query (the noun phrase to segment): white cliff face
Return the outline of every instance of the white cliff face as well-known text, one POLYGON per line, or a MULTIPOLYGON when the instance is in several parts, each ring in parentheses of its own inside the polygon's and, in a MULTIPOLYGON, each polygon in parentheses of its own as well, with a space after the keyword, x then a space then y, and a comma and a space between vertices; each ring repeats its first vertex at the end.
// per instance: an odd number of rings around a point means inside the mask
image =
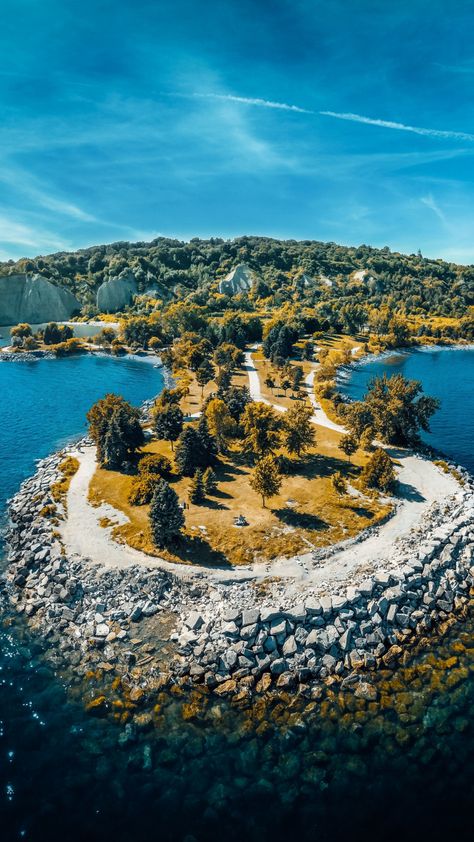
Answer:
POLYGON ((102 283, 97 292, 97 307, 99 312, 108 313, 118 312, 131 303, 133 298, 138 292, 136 281, 132 272, 129 272, 124 275, 102 283))
POLYGON ((244 264, 238 264, 219 284, 219 292, 224 294, 231 295, 243 292, 247 292, 251 290, 255 281, 255 275, 248 265, 244 264))
POLYGON ((0 277, 0 325, 7 325, 16 324, 20 322, 37 323, 52 321, 65 321, 81 309, 81 304, 72 293, 61 287, 56 286, 46 279, 39 275, 29 275, 24 273, 0 277))

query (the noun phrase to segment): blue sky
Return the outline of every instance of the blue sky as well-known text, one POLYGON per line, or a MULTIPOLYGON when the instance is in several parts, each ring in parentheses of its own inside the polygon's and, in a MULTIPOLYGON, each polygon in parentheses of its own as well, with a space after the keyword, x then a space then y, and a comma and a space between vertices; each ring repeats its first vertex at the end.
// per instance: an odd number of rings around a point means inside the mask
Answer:
POLYGON ((0 44, 0 260, 120 240, 150 239, 159 235, 183 238, 251 234, 380 246, 463 262, 474 262, 474 112, 472 105, 474 78, 474 3, 461 0, 398 0, 260 0, 135 0, 3 0, 0 44))

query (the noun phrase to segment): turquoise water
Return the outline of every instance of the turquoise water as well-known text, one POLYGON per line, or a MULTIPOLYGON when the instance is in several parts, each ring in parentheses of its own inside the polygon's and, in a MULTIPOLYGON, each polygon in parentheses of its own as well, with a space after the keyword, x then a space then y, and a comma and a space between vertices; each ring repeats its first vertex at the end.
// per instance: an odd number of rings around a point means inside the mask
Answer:
POLYGON ((431 433, 422 433, 422 438, 430 445, 441 450, 456 462, 474 472, 474 349, 468 349, 436 349, 393 354, 385 357, 372 359, 368 362, 362 362, 352 367, 349 379, 343 381, 341 391, 353 399, 359 400, 364 394, 371 379, 385 373, 389 376, 396 373, 402 373, 407 378, 421 381, 425 394, 437 397, 441 400, 441 406, 431 420, 431 433))
MULTIPOLYGON (((444 640, 432 643, 428 652, 412 655, 404 666, 377 676, 379 703, 356 702, 352 694, 329 689, 317 703, 293 696, 275 696, 251 705, 209 699, 204 691, 182 699, 154 692, 127 733, 117 721, 91 719, 84 714, 83 699, 102 693, 121 699, 108 676, 93 678, 85 691, 74 673, 62 675, 44 659, 46 645, 4 606, 0 634, 0 839, 4 842, 25 839, 34 842, 203 842, 266 842, 368 840, 471 840, 472 832, 471 804, 474 786, 474 621, 472 615, 450 631, 444 640), (196 712, 186 717, 182 702, 192 701, 196 712)), ((2 391, 1 420, 2 496, 4 501, 34 468, 34 460, 84 431, 84 412, 105 391, 118 391, 136 403, 160 390, 162 374, 147 363, 134 360, 83 357, 67 360, 26 364, 0 363, 2 391)))

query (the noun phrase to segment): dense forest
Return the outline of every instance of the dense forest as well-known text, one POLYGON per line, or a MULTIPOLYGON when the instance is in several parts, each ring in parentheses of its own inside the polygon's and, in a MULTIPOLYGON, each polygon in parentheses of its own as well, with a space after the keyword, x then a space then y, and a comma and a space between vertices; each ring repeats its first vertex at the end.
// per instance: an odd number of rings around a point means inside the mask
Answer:
POLYGON ((386 307, 394 314, 465 318, 474 300, 474 266, 464 266, 424 257, 420 254, 405 255, 391 251, 388 247, 377 249, 365 245, 350 247, 314 241, 277 240, 263 237, 246 236, 231 240, 213 239, 184 242, 160 237, 149 243, 120 242, 34 258, 0 263, 0 276, 22 272, 37 272, 54 283, 66 287, 77 296, 84 306, 84 314, 91 316, 96 313, 95 294, 102 281, 133 272, 140 294, 133 309, 135 313, 148 313, 160 303, 183 300, 204 307, 211 313, 228 309, 251 312, 262 305, 269 309, 297 303, 317 310, 319 316, 332 322, 335 311, 346 328, 358 328, 364 322, 367 311, 386 307), (251 292, 228 296, 219 293, 218 282, 238 263, 245 263, 255 272, 256 282, 251 292))

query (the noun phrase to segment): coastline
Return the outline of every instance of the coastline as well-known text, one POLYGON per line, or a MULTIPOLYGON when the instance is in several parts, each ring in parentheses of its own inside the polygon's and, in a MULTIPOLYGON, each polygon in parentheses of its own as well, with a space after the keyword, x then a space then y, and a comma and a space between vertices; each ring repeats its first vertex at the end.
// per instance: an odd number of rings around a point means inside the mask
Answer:
MULTIPOLYGON (((434 501, 394 553, 393 548, 371 568, 367 563, 367 541, 372 541, 379 557, 381 526, 345 545, 295 557, 288 569, 288 560, 261 566, 256 577, 247 569, 214 570, 155 562, 149 557, 132 556, 128 564, 121 563, 122 549, 115 543, 116 563, 104 565, 104 557, 68 545, 64 531, 77 473, 72 479, 67 499, 57 504, 54 519, 41 514, 53 501, 50 490, 60 477, 59 466, 64 456, 90 451, 90 442, 83 440, 39 462, 36 474, 24 482, 10 502, 9 557, 7 590, 12 605, 38 633, 48 633, 52 657, 58 664, 71 665, 83 676, 96 667, 118 677, 138 661, 130 645, 137 633, 150 646, 158 623, 166 621, 172 654, 139 658, 141 683, 165 686, 203 684, 218 696, 292 690, 317 699, 322 682, 348 682, 355 690, 370 683, 370 671, 386 667, 432 631, 446 627, 466 612, 474 579, 473 555, 474 483, 468 472, 462 472, 463 487, 449 478, 450 495, 434 501), (328 577, 334 554, 346 554, 335 578, 328 577), (361 564, 349 564, 362 546, 361 564), (58 630, 51 632, 51 624, 58 623, 58 630)), ((91 530, 87 526, 82 535, 89 537, 91 530)))
MULTIPOLYGON (((356 577, 345 577, 328 587, 324 580, 324 566, 320 586, 309 587, 304 579, 285 588, 273 569, 264 571, 267 579, 264 598, 253 582, 231 575, 227 581, 214 581, 200 570, 171 570, 144 563, 109 567, 65 550, 57 525, 39 514, 52 502, 50 488, 60 477, 59 465, 64 457, 75 452, 72 446, 40 462, 35 476, 24 482, 9 506, 10 528, 7 537, 10 548, 7 572, 9 600, 37 631, 45 633, 54 621, 62 633, 48 633, 54 659, 74 664, 80 675, 105 664, 112 675, 120 675, 130 667, 130 640, 139 628, 140 638, 151 641, 155 622, 167 618, 173 652, 164 661, 152 656, 141 668, 141 682, 159 681, 160 686, 206 684, 209 690, 221 695, 298 689, 312 697, 318 695, 321 681, 349 682, 355 688, 369 680, 366 672, 386 667, 432 630, 448 625, 466 610, 474 580, 473 554, 474 506, 474 481, 466 472, 463 477, 465 485, 442 506, 435 506, 422 526, 389 563, 370 572, 360 571, 356 577)), ((67 516, 64 504, 56 504, 58 520, 67 516)), ((81 440, 80 448, 88 447, 88 440, 81 440)))

